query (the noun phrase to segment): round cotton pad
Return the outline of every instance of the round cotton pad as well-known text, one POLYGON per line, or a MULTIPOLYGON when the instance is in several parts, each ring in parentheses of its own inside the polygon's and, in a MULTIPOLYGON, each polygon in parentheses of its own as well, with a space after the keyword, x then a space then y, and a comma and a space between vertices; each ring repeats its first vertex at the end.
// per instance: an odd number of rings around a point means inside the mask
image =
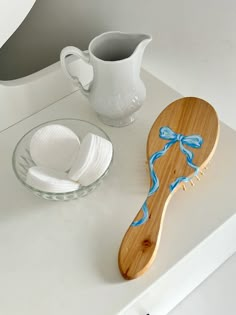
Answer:
POLYGON ((43 166, 55 169, 61 171, 66 171, 70 169, 74 161, 78 154, 80 143, 79 139, 75 133, 67 127, 61 125, 53 124, 42 127, 36 131, 31 140, 30 145, 30 153, 33 160, 37 166, 43 166))
POLYGON ((70 179, 75 180, 73 181, 78 181, 81 176, 85 173, 90 166, 91 163, 94 159, 97 152, 96 147, 96 140, 98 136, 95 135, 91 133, 88 133, 82 140, 79 153, 70 170, 68 175, 70 179))
POLYGON ((27 184, 32 187, 41 191, 55 193, 64 193, 74 191, 78 189, 79 188, 79 184, 68 179, 67 174, 63 172, 58 171, 44 167, 40 167, 36 166, 35 167, 31 167, 28 171, 26 181, 27 184))
POLYGON ((84 186, 88 186, 94 182, 104 174, 108 167, 110 163, 112 158, 113 148, 111 142, 101 137, 97 136, 96 154, 94 154, 94 159, 90 161, 89 167, 86 170, 79 178, 79 183, 84 186))

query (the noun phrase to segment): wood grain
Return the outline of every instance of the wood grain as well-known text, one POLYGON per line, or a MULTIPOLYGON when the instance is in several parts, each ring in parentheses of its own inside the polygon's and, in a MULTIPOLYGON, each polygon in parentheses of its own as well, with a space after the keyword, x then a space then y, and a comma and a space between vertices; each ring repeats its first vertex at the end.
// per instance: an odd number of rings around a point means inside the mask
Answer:
MULTIPOLYGON (((165 211, 168 203, 171 197, 183 184, 179 184, 174 191, 170 192, 169 186, 177 177, 182 176, 190 177, 194 175, 194 171, 186 162, 186 157, 180 150, 179 143, 175 143, 167 152, 167 153, 155 162, 154 169, 159 179, 160 185, 159 189, 151 196, 147 198, 147 204, 149 211, 149 219, 143 224, 139 226, 130 226, 127 231, 120 246, 118 261, 121 273, 125 279, 133 279, 143 274, 152 263, 157 253, 165 211)), ((201 170, 206 166, 214 154, 218 140, 219 134, 219 123, 217 115, 213 107, 205 101, 194 97, 186 97, 178 100, 172 103, 163 110, 154 123, 149 133, 147 144, 147 160, 154 153, 162 149, 167 142, 159 137, 159 129, 164 126, 170 127, 175 133, 182 134, 186 136, 193 135, 200 135, 203 139, 202 147, 197 149, 191 148, 191 150, 194 154, 194 162, 201 170)), ((140 210, 137 215, 134 221, 141 219, 144 211, 140 210)))

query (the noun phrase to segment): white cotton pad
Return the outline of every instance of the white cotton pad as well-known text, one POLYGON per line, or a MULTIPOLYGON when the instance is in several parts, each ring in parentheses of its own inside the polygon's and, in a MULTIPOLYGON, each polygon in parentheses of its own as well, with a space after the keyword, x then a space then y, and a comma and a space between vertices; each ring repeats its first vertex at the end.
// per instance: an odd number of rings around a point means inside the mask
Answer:
POLYGON ((82 140, 79 154, 68 175, 71 180, 78 181, 82 186, 87 186, 91 184, 97 180, 105 172, 108 167, 110 163, 112 158, 113 148, 111 142, 99 136, 90 133, 86 135, 86 137, 82 140))
POLYGON ((86 186, 90 185, 98 179, 104 174, 108 167, 111 161, 113 152, 113 148, 111 142, 101 137, 96 136, 98 137, 97 140, 96 152, 94 155, 94 159, 91 161, 89 166, 85 172, 80 176, 79 181, 81 185, 86 186))
POLYGON ((83 139, 80 146, 80 150, 78 155, 71 168, 68 175, 69 178, 75 181, 78 181, 82 174, 84 174, 90 166, 91 162, 94 160, 96 152, 96 138, 97 136, 91 133, 88 133, 83 139))
POLYGON ((62 193, 71 192, 79 189, 79 184, 68 179, 68 177, 66 173, 59 171, 58 171, 44 167, 40 167, 36 166, 35 167, 31 167, 28 171, 26 179, 26 183, 30 186, 41 191, 53 193, 62 193))
POLYGON ((78 154, 80 146, 80 142, 78 137, 73 131, 66 127, 61 125, 54 124, 43 127, 36 131, 31 140, 30 145, 30 153, 33 160, 37 166, 42 166, 52 168, 56 170, 63 171, 68 171, 71 167, 78 154))

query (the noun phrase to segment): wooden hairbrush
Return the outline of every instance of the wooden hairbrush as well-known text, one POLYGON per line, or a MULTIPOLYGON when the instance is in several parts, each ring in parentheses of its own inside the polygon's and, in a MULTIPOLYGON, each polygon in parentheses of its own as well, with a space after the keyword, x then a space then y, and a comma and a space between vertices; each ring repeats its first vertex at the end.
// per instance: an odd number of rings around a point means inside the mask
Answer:
POLYGON ((148 196, 141 209, 128 229, 124 237, 120 247, 118 260, 121 273, 125 279, 133 279, 143 274, 153 262, 156 255, 160 238, 163 220, 168 203, 172 195, 181 187, 185 188, 185 183, 190 181, 193 185, 192 179, 196 176, 199 180, 198 173, 202 172, 211 159, 215 151, 219 135, 219 121, 215 110, 210 104, 203 100, 192 97, 187 97, 178 100, 172 103, 163 110, 154 123, 149 133, 147 144, 147 155, 150 177, 150 188, 148 196))

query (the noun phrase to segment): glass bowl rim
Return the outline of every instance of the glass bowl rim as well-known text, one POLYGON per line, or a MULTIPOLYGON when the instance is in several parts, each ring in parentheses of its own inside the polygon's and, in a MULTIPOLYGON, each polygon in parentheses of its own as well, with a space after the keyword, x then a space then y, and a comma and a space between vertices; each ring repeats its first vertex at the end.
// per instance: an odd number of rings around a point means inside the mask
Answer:
POLYGON ((87 186, 80 186, 77 190, 69 191, 70 192, 55 193, 44 191, 37 189, 29 185, 23 180, 21 178, 18 173, 16 169, 16 161, 15 157, 16 153, 17 150, 24 138, 26 138, 33 130, 50 123, 53 123, 61 121, 69 121, 82 122, 93 126, 101 131, 106 137, 106 139, 112 143, 111 139, 110 138, 104 130, 93 123, 89 122, 90 121, 80 119, 72 118, 61 118, 53 120, 47 121, 36 126, 32 128, 20 138, 15 146, 14 150, 12 154, 12 167, 15 174, 18 180, 26 187, 34 191, 35 192, 42 194, 46 194, 49 196, 63 196, 71 194, 75 194, 81 191, 86 190, 95 185, 100 181, 102 177, 106 174, 112 163, 114 155, 114 149, 112 144, 112 157, 110 162, 108 166, 102 175, 95 181, 89 185, 87 186))

